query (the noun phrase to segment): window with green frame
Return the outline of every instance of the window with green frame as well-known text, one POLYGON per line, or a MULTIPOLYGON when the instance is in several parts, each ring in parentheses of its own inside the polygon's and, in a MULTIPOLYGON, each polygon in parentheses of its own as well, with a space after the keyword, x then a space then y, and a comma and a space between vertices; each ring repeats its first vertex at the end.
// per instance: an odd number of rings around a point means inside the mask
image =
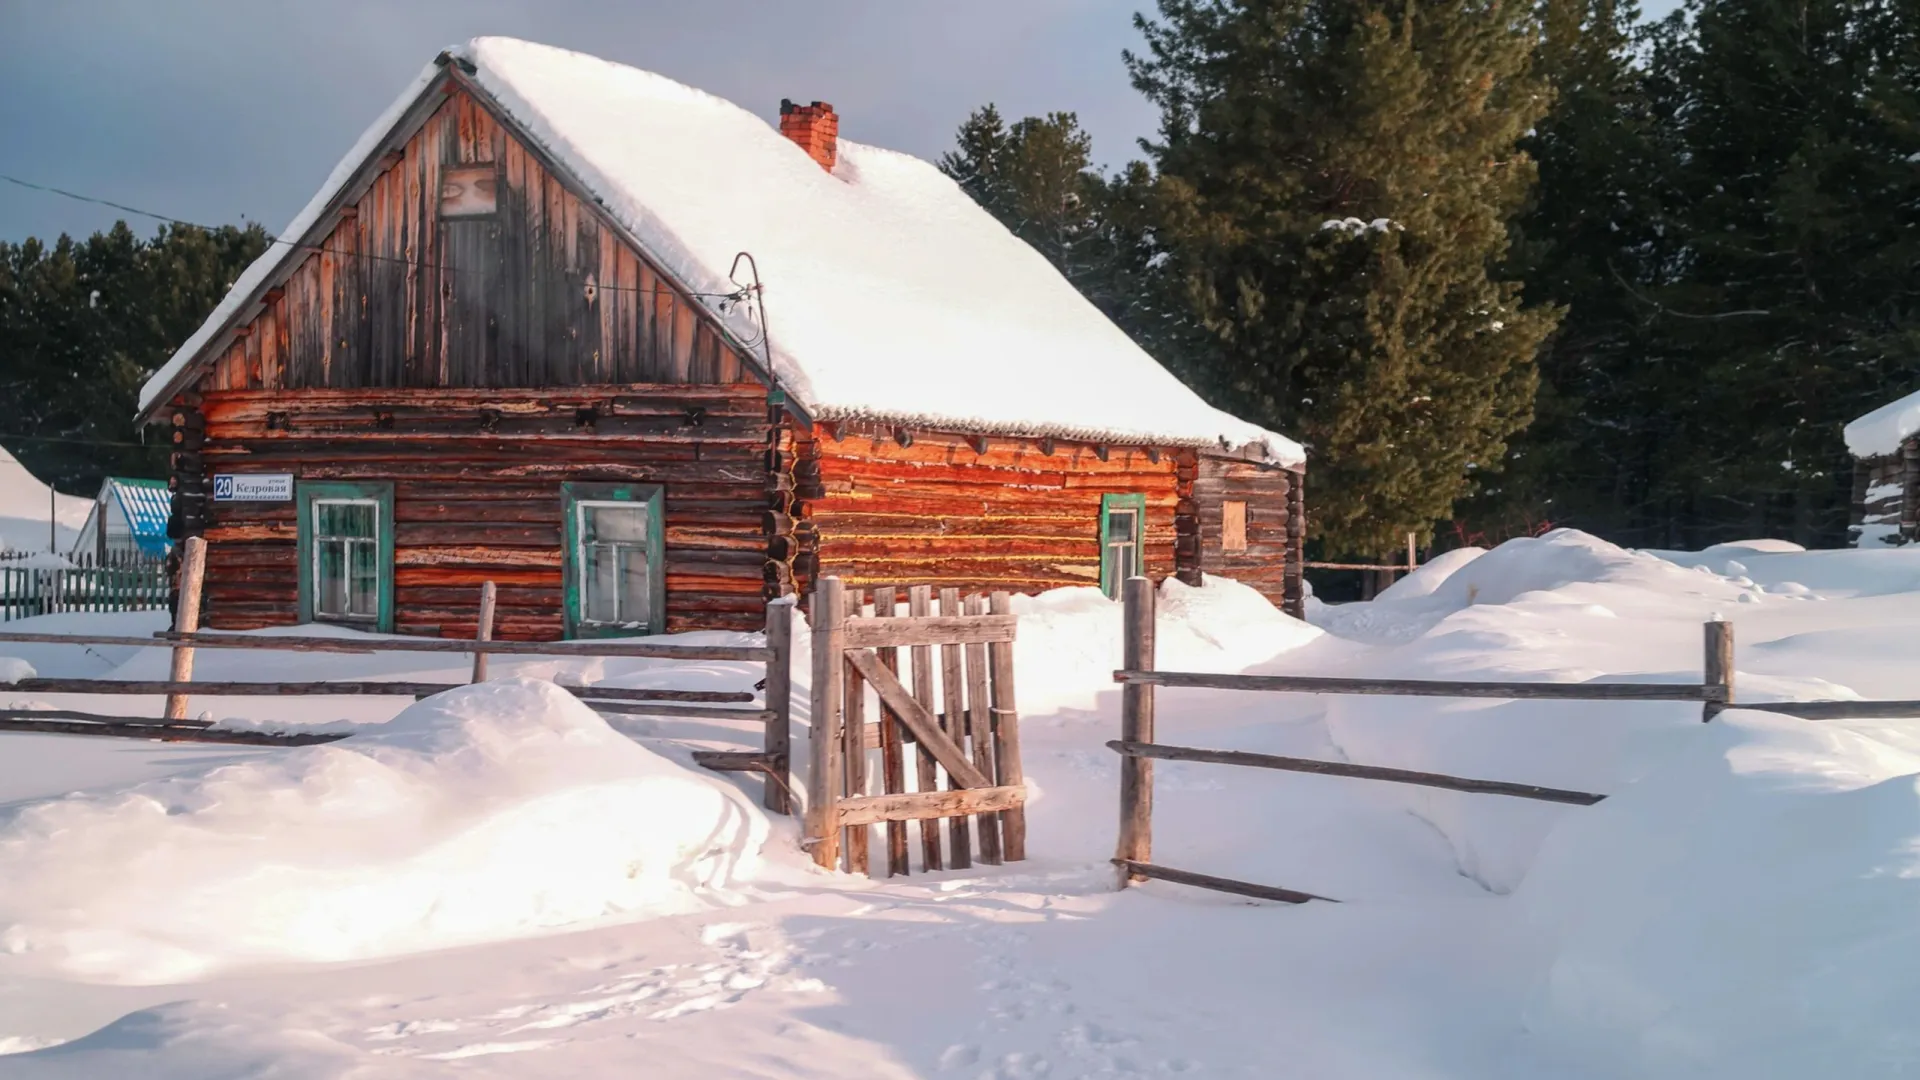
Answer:
POLYGON ((301 621, 334 623, 391 633, 393 625, 393 491, 391 483, 299 482, 296 487, 298 518, 299 604, 301 621))
POLYGON ((564 557, 567 633, 572 638, 663 633, 665 608, 662 491, 658 485, 571 483, 562 484, 565 520, 564 557))
POLYGON ((1124 580, 1144 573, 1144 559, 1145 498, 1143 494, 1103 494, 1100 513, 1101 573, 1101 589, 1110 597, 1119 598, 1124 580))

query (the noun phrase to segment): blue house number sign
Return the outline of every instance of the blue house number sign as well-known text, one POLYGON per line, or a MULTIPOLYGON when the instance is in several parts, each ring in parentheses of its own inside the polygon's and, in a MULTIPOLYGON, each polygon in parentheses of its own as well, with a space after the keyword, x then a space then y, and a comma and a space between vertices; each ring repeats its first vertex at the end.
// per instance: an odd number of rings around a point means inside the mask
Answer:
POLYGON ((216 502, 278 502, 291 501, 293 494, 293 476, 289 473, 268 474, 215 474, 212 499, 216 502))

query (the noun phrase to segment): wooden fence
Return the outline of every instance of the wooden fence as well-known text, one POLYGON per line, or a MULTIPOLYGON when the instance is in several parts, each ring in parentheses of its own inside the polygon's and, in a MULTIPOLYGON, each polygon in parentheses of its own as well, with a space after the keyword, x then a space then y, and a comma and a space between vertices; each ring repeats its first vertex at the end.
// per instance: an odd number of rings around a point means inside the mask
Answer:
POLYGON ((922 868, 929 871, 1025 859, 1025 793, 1015 701, 1012 647, 1017 623, 1006 592, 961 601, 957 589, 941 589, 937 615, 929 586, 907 590, 907 614, 901 615, 897 589, 875 589, 870 615, 860 591, 848 592, 835 576, 817 580, 813 603, 812 756, 805 840, 819 866, 870 874, 870 827, 884 822, 888 876, 910 872, 908 821, 917 822, 922 868), (869 686, 879 704, 876 723, 865 718, 869 686), (914 749, 911 782, 907 762, 909 745, 914 749))
POLYGON ((1122 756, 1120 786, 1121 824, 1115 859, 1122 885, 1153 878, 1240 895, 1293 903, 1328 898, 1301 891, 1222 878, 1153 863, 1152 849, 1153 761, 1157 760, 1192 761, 1329 775, 1577 805, 1593 805, 1605 795, 1495 780, 1475 779, 1367 765, 1160 744, 1155 741, 1155 689, 1161 685, 1250 691, 1520 699, 1699 702, 1707 722, 1733 702, 1733 637, 1730 623, 1715 621, 1705 624, 1704 678, 1700 684, 1471 682, 1172 672, 1155 670, 1155 592, 1150 580, 1136 577, 1125 582, 1123 668, 1113 675, 1122 688, 1122 738, 1107 745, 1122 756))
POLYGON ((169 602, 171 581, 164 561, 142 556, 111 556, 99 562, 90 554, 81 556, 68 567, 36 567, 23 564, 26 560, 0 561, 0 622, 62 612, 115 612, 166 609, 169 602))
POLYGON ((182 599, 173 631, 152 636, 0 632, 0 646, 13 643, 172 647, 173 660, 168 680, 28 678, 8 684, 15 692, 56 694, 167 695, 163 717, 106 715, 61 709, 0 709, 0 731, 63 733, 182 741, 300 746, 342 739, 345 733, 224 729, 187 717, 189 696, 431 696, 463 684, 390 681, 193 681, 194 652, 208 648, 356 654, 398 652, 474 655, 473 682, 485 679, 489 655, 581 656, 760 662, 767 666, 760 703, 746 691, 706 691, 561 685, 598 711, 761 721, 764 748, 752 754, 695 755, 724 758, 729 763, 712 767, 752 769, 767 776, 764 805, 779 814, 792 812, 789 771, 791 631, 792 598, 783 598, 768 604, 766 646, 714 646, 613 638, 561 643, 491 641, 491 623, 483 622, 475 639, 403 639, 201 633, 197 630, 198 598, 204 571, 204 541, 190 537, 183 550, 182 599))

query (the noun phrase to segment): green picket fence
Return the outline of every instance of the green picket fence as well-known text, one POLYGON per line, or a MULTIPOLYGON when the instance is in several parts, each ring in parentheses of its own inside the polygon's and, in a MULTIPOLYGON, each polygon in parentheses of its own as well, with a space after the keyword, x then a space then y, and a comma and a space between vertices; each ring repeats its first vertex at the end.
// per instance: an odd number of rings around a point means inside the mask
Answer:
POLYGON ((169 605, 170 581, 165 562, 147 557, 110 555, 103 562, 84 556, 70 568, 37 568, 0 561, 0 622, 48 614, 71 612, 121 612, 164 609, 169 605))

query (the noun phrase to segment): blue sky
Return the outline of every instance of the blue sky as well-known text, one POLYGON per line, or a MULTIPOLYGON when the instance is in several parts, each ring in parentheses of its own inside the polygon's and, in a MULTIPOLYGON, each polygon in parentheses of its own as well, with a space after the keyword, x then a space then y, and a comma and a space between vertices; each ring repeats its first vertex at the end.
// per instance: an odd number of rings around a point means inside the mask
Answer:
MULTIPOLYGON (((443 46, 480 34, 508 34, 574 48, 661 72, 772 117, 782 97, 833 102, 845 137, 932 157, 949 147, 953 130, 971 109, 991 99, 1012 117, 1057 109, 1078 111, 1101 160, 1121 162, 1153 127, 1154 111, 1129 87, 1119 52, 1137 41, 1130 17, 1146 0, 733 0, 727 3, 645 0, 453 0, 284 2, 280 0, 0 0, 0 172, 201 222, 257 220, 276 232, 296 213, 363 129, 443 46)), ((123 214, 0 183, 0 240, 94 231, 123 214)), ((133 219, 137 232, 150 233, 155 223, 133 219)))

